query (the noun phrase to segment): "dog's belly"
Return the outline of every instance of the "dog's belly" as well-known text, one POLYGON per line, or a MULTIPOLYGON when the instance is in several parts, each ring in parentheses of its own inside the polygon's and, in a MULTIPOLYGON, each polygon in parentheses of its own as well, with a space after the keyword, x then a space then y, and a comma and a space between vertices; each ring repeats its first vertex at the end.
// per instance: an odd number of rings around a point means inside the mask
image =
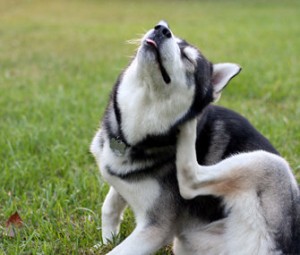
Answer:
POLYGON ((225 245, 224 232, 225 228, 224 227, 225 219, 220 220, 209 224, 191 218, 184 220, 183 224, 174 240, 174 253, 177 255, 193 255, 197 254, 216 255, 223 255, 227 254, 224 249, 225 245))

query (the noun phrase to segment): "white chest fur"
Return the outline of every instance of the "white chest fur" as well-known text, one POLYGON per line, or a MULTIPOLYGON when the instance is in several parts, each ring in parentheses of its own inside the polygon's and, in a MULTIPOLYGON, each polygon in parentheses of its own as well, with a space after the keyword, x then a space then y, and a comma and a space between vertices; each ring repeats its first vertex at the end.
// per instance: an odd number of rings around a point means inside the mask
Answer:
POLYGON ((151 78, 147 79, 147 76, 142 78, 136 75, 135 64, 134 62, 126 72, 120 85, 117 98, 121 112, 122 118, 122 130, 128 142, 133 144, 139 142, 147 135, 151 135, 160 134, 166 132, 170 127, 173 124, 186 113, 193 101, 194 93, 195 88, 186 86, 185 77, 178 78, 170 84, 153 84, 153 80, 151 78))
POLYGON ((103 138, 105 141, 102 150, 99 145, 100 143, 100 135, 105 136, 99 131, 95 136, 92 142, 90 150, 95 157, 100 170, 102 174, 106 181, 112 185, 119 194, 122 194, 122 196, 127 202, 131 207, 135 213, 136 219, 138 221, 144 220, 146 211, 152 207, 154 202, 156 201, 160 194, 159 185, 156 180, 152 179, 139 180, 138 182, 129 182, 120 178, 116 176, 111 175, 108 171, 107 166, 114 170, 118 174, 123 174, 130 170, 133 167, 139 167, 139 165, 132 165, 131 168, 127 165, 123 164, 124 157, 116 156, 110 148, 108 139, 103 138))

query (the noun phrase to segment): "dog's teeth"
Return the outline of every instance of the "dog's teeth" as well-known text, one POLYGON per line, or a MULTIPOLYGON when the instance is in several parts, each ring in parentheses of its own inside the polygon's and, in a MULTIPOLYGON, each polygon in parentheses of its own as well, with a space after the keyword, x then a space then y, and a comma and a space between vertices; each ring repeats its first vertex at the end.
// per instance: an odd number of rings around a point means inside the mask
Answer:
POLYGON ((157 48, 157 45, 155 41, 151 39, 146 39, 147 44, 150 45, 155 46, 153 47, 157 48))

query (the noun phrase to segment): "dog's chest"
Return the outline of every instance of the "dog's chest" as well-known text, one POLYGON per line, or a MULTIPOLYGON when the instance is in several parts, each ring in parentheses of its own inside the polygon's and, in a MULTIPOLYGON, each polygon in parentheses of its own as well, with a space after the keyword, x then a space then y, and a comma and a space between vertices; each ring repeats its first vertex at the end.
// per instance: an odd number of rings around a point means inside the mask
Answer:
POLYGON ((148 85, 140 85, 141 81, 127 78, 129 79, 124 79, 119 88, 117 100, 120 108, 122 119, 122 130, 128 142, 134 144, 144 139, 148 135, 159 134, 167 132, 174 123, 184 115, 190 106, 194 96, 194 92, 193 88, 188 89, 174 86, 172 88, 166 87, 158 89, 146 87, 148 85))
POLYGON ((115 189, 127 202, 131 207, 135 213, 137 218, 141 217, 141 219, 145 218, 145 214, 153 205, 160 196, 160 188, 158 183, 156 179, 152 178, 145 178, 137 180, 130 180, 120 177, 135 168, 142 167, 137 164, 129 164, 125 156, 121 156, 117 155, 110 147, 109 140, 106 140, 101 151, 100 156, 101 160, 100 166, 101 172, 106 181, 112 185, 115 189))
POLYGON ((153 179, 148 179, 131 182, 125 181, 115 176, 111 176, 108 181, 115 189, 126 201, 134 212, 137 218, 137 220, 146 218, 146 214, 149 209, 153 207, 160 195, 160 190, 159 185, 157 181, 153 179))

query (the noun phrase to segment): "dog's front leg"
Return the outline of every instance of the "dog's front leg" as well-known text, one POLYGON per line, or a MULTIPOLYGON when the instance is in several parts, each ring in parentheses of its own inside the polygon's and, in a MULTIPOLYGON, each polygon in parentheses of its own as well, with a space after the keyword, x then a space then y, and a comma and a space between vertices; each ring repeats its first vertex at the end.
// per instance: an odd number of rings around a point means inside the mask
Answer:
POLYGON ((139 223, 132 233, 120 244, 111 251, 106 255, 151 255, 165 245, 170 239, 172 234, 167 232, 166 230, 159 227, 160 226, 146 224, 142 224, 142 226, 138 226, 140 225, 139 223))
POLYGON ((126 206, 126 202, 118 192, 112 187, 110 187, 110 189, 104 201, 102 208, 102 235, 103 243, 105 244, 110 240, 111 240, 113 236, 117 235, 119 231, 120 223, 122 218, 122 214, 126 206))

